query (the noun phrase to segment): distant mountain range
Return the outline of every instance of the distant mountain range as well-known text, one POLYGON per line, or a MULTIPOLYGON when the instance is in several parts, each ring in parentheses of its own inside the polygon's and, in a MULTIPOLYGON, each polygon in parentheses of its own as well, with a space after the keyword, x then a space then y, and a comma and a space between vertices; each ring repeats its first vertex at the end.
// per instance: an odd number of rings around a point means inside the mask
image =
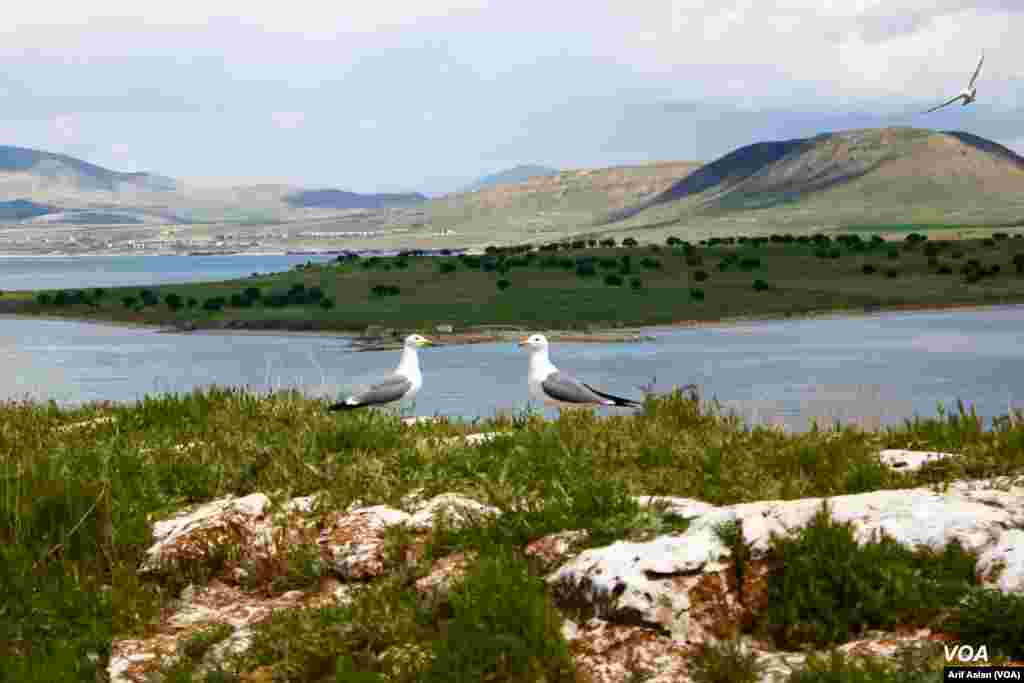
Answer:
POLYGON ((289 206, 296 208, 362 209, 378 209, 392 207, 405 207, 412 206, 429 200, 426 196, 419 193, 395 193, 361 194, 335 189, 319 189, 317 190, 305 190, 285 195, 284 200, 289 206))
POLYGON ((458 190, 458 193, 473 192, 499 185, 522 183, 533 177, 544 177, 555 176, 559 174, 559 170, 545 166, 532 164, 521 165, 481 177, 472 183, 458 190))
POLYGON ((110 170, 67 155, 52 153, 33 149, 11 146, 0 146, 0 173, 23 173, 54 181, 63 181, 82 190, 102 190, 115 192, 127 190, 172 191, 177 188, 177 181, 171 178, 145 172, 125 173, 110 170))

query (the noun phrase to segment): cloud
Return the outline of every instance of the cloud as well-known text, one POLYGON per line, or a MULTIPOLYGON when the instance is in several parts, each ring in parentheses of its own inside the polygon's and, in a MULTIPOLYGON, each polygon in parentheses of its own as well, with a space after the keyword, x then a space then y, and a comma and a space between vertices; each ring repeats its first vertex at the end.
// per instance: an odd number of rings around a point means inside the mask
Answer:
POLYGON ((275 126, 282 129, 291 130, 298 128, 303 124, 306 116, 304 112, 290 111, 282 112, 271 112, 271 118, 275 126))
POLYGON ((72 114, 61 114, 53 118, 51 122, 53 131, 58 139, 66 143, 75 140, 78 136, 78 121, 76 116, 72 114))

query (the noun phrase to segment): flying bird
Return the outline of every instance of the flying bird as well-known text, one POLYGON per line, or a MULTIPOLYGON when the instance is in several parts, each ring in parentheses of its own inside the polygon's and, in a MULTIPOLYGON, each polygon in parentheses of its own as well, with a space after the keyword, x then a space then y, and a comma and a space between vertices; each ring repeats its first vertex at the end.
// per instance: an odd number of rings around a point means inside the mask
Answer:
POLYGON ((421 387, 423 382, 417 351, 418 347, 434 345, 432 341, 418 334, 413 334, 405 337, 400 361, 395 371, 364 391, 355 394, 329 407, 330 411, 348 410, 368 406, 381 406, 414 397, 421 387))
POLYGON ((922 113, 929 113, 942 108, 962 99, 962 107, 976 100, 976 90, 975 83, 980 73, 984 59, 984 53, 983 51, 975 71, 967 87, 956 96, 947 101, 928 110, 922 113))
POLYGON ((518 346, 527 348, 529 355, 528 385, 531 396, 547 404, 562 407, 595 406, 642 407, 641 402, 608 394, 578 380, 566 373, 559 371, 550 361, 548 352, 549 342, 543 334, 534 334, 520 340, 518 346))

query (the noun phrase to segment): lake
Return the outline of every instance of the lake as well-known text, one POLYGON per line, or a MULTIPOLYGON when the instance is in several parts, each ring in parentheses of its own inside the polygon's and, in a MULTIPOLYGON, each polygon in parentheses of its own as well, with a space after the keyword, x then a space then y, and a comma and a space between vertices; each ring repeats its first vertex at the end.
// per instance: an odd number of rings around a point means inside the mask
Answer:
MULTIPOLYGON (((944 312, 886 313, 863 317, 773 321, 692 328, 651 328, 655 340, 630 344, 553 343, 550 356, 556 365, 611 393, 640 398, 639 386, 653 383, 658 390, 694 382, 706 398, 714 397, 749 420, 806 429, 810 419, 855 421, 867 427, 897 423, 912 415, 935 416, 938 403, 951 406, 961 397, 987 418, 1024 406, 1024 305, 944 312)), ((216 333, 166 334, 153 330, 57 320, 5 318, 0 319, 0 373, 7 379, 0 389, 0 398, 53 399, 66 405, 95 400, 132 401, 152 392, 182 392, 210 384, 246 386, 258 391, 294 387, 311 396, 333 397, 395 368, 398 351, 354 352, 342 336, 216 333)), ((415 402, 415 414, 484 417, 527 406, 526 352, 508 343, 427 348, 419 352, 425 385, 415 402)))
POLYGON ((163 255, 141 256, 0 256, 0 290, 57 289, 151 285, 203 281, 229 280, 248 276, 255 272, 263 273, 285 271, 309 261, 317 263, 336 259, 333 255, 272 255, 187 256, 163 255))

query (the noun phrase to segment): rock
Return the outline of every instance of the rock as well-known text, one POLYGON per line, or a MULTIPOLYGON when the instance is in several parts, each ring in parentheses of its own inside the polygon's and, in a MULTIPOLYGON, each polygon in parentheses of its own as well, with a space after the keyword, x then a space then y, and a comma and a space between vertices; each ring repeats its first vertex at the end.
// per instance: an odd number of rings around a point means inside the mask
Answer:
POLYGON ((447 324, 441 324, 437 325, 435 329, 437 333, 446 334, 451 334, 454 329, 453 325, 447 324))
POLYGON ((428 416, 414 416, 401 419, 401 423, 406 426, 413 426, 419 424, 430 424, 439 422, 443 419, 436 416, 432 417, 428 416))
POLYGON ((570 530, 544 536, 529 543, 524 549, 524 553, 538 562, 542 571, 549 572, 576 555, 579 550, 589 537, 589 532, 585 530, 570 530))
POLYGON ((444 601, 452 587, 463 579, 467 570, 476 559, 476 555, 463 552, 457 552, 436 561, 429 574, 415 581, 415 588, 422 598, 432 601, 444 601))
POLYGON ((575 629, 575 637, 569 641, 570 652, 578 671, 593 683, 619 683, 623 681, 642 680, 648 683, 688 683, 693 680, 687 675, 688 653, 669 637, 639 626, 611 624, 594 617, 575 629))
POLYGON ((959 454, 938 452, 917 451, 897 449, 885 449, 878 454, 882 463, 894 469, 905 472, 918 471, 924 464, 959 457, 959 454))
POLYGON ((388 528, 409 522, 412 517, 406 512, 385 506, 379 505, 336 515, 321 533, 319 541, 332 568, 343 578, 349 580, 363 580, 381 575, 385 570, 385 533, 388 528))
MULTIPOLYGON (((753 552, 744 588, 748 609, 764 598, 764 577, 767 569, 762 558, 774 534, 791 535, 809 522, 821 508, 823 498, 786 501, 766 501, 716 508, 697 517, 682 535, 662 536, 643 543, 618 542, 608 546, 585 550, 547 577, 557 601, 562 605, 589 608, 599 617, 619 623, 641 624, 661 628, 677 640, 694 642, 720 636, 720 632, 747 617, 736 599, 733 572, 728 571, 731 553, 714 532, 719 524, 730 521, 742 524, 744 540, 753 552)), ((1022 590, 1024 575, 1024 485, 1008 483, 1005 490, 994 488, 992 482, 952 485, 943 493, 925 489, 892 490, 834 497, 827 501, 833 520, 851 523, 858 542, 865 543, 884 533, 906 547, 939 550, 953 540, 980 554, 979 568, 996 587, 1005 591, 1022 590)), ((685 510, 699 509, 690 502, 682 504, 685 510)))
POLYGON ((462 528, 480 523, 493 516, 500 515, 501 511, 496 508, 482 504, 470 498, 454 493, 447 493, 436 496, 428 501, 416 505, 412 510, 413 514, 406 524, 409 528, 419 531, 430 531, 440 515, 444 518, 444 523, 453 528, 462 528))
POLYGON ((114 416, 100 416, 92 419, 64 425, 58 427, 58 431, 64 433, 74 430, 95 427, 105 424, 115 423, 118 419, 114 416))

